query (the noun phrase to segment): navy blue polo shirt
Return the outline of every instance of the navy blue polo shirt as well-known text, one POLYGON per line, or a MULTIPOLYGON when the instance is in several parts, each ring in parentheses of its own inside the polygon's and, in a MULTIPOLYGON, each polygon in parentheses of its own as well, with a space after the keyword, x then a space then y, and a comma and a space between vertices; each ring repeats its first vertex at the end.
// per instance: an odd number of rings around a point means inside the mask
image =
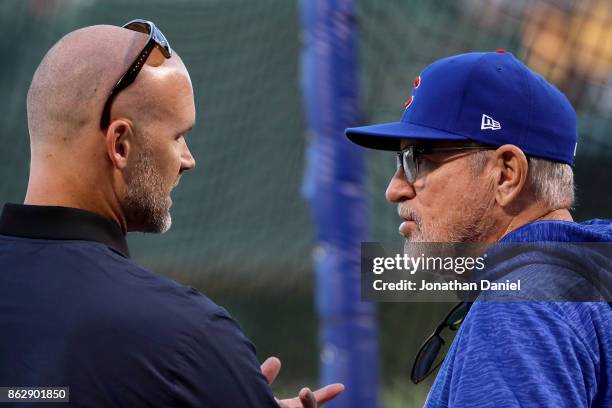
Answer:
POLYGON ((130 259, 125 237, 117 223, 92 213, 74 208, 6 204, 0 218, 0 386, 69 386, 71 406, 175 407, 180 406, 209 407, 277 407, 275 400, 257 361, 254 347, 228 313, 199 292, 141 268, 130 259))

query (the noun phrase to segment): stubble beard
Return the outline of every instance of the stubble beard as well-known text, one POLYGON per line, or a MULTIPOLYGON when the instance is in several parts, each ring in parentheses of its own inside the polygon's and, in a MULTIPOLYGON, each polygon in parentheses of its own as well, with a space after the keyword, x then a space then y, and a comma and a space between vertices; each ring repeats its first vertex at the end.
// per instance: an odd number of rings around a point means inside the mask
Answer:
POLYGON ((423 222, 422 218, 410 208, 399 208, 400 215, 409 216, 415 223, 417 227, 413 233, 406 238, 406 244, 413 243, 427 242, 444 243, 473 243, 482 242, 492 227, 491 217, 488 216, 490 207, 485 200, 473 200, 476 204, 462 206, 461 215, 456 221, 450 216, 446 214, 442 217, 432 221, 423 222))
POLYGON ((146 145, 127 176, 124 199, 122 204, 129 230, 152 233, 165 233, 170 229, 172 222, 170 211, 170 197, 168 189, 164 184, 164 179, 155 165, 152 149, 146 145))

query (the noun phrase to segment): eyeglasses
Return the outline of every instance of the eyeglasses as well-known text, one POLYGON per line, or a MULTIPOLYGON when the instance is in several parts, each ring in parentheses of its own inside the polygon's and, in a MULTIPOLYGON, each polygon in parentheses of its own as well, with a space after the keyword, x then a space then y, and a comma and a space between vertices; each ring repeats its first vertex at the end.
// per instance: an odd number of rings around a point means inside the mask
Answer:
POLYGON ((465 302, 461 302, 454 306, 444 319, 424 343, 419 350, 415 358, 411 373, 411 379, 414 384, 418 384, 438 368, 443 363, 443 357, 438 363, 434 365, 442 347, 445 343, 444 339, 440 335, 445 328, 455 332, 460 326, 469 310, 471 303, 465 302))
POLYGON ((133 83, 155 46, 157 46, 167 60, 172 56, 172 50, 167 40, 162 32, 156 27, 154 23, 146 20, 136 19, 121 26, 133 31, 144 33, 149 35, 148 39, 144 47, 130 66, 115 85, 105 103, 102 113, 100 124, 101 129, 105 129, 109 127, 111 105, 116 95, 128 86, 133 83))
MULTIPOLYGON (((433 154, 439 152, 445 152, 469 150, 487 150, 496 149, 496 147, 479 144, 467 144, 469 145, 453 146, 444 146, 438 147, 422 145, 417 145, 409 146, 397 152, 398 166, 401 167, 404 174, 408 182, 414 183, 419 172, 419 159, 421 155, 433 154)), ((463 155, 448 158, 441 162, 447 162, 465 156, 463 155)))

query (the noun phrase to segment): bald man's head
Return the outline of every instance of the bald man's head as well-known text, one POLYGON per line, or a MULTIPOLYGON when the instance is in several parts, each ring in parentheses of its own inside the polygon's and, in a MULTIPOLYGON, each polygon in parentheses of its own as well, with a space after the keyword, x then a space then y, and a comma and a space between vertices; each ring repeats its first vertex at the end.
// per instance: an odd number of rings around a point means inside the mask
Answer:
POLYGON ((114 86, 146 45, 147 35, 119 27, 100 25, 77 30, 60 39, 46 54, 35 73, 27 97, 28 122, 32 155, 30 181, 26 198, 37 196, 36 191, 43 191, 42 198, 34 201, 45 203, 50 195, 64 198, 50 201, 57 205, 63 204, 68 196, 71 202, 83 202, 83 197, 99 195, 94 201, 108 204, 100 213, 112 212, 126 230, 161 232, 169 227, 170 192, 184 170, 192 168, 195 163, 183 137, 195 123, 195 109, 191 79, 182 61, 176 52, 168 59, 155 47, 134 82, 117 94, 111 105, 109 127, 100 130, 100 121, 104 105, 114 86))
POLYGON ((99 25, 80 29, 68 34, 58 41, 46 54, 35 73, 27 96, 28 125, 32 143, 45 142, 58 142, 53 138, 74 138, 82 128, 95 121, 101 112, 103 103, 115 83, 142 46, 144 35, 114 26, 99 25))
MULTIPOLYGON (((106 25, 99 25, 84 28, 71 32, 58 41, 46 54, 35 73, 27 96, 28 125, 32 142, 53 141, 48 139, 60 135, 64 141, 75 136, 82 128, 99 120, 103 106, 113 87, 144 46, 147 36, 141 33, 118 27, 106 25)), ((154 52, 147 61, 148 67, 164 64, 164 59, 160 52, 154 52)), ((175 54, 170 64, 187 73, 179 57, 175 54)))

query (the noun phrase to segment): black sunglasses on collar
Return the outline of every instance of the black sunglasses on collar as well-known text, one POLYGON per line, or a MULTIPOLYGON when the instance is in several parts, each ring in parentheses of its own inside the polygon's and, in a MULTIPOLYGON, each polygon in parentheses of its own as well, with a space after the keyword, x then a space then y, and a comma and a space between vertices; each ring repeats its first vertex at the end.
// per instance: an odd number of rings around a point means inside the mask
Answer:
POLYGON ((453 331, 457 331, 471 307, 471 303, 466 302, 462 302, 455 305, 431 335, 426 340, 417 353, 411 372, 411 380, 414 384, 418 384, 436 370, 443 362, 443 358, 436 364, 441 349, 445 342, 440 334, 446 329, 453 331))
POLYGON ((111 105, 116 95, 128 86, 133 83, 151 53, 156 45, 160 50, 165 58, 169 59, 172 55, 172 50, 164 34, 157 28, 153 22, 140 19, 135 19, 123 25, 122 27, 130 30, 148 34, 148 39, 144 47, 130 66, 115 85, 105 103, 102 113, 100 124, 101 129, 105 129, 109 127, 111 105))

